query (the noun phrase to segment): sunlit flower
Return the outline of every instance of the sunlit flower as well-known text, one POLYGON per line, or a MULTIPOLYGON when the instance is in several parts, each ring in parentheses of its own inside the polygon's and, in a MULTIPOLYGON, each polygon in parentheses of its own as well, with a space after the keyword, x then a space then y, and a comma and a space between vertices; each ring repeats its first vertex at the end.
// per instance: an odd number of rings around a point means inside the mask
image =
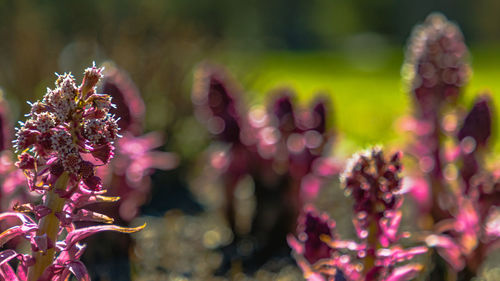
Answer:
POLYGON ((386 160, 380 148, 376 147, 355 155, 350 161, 341 177, 345 190, 345 194, 354 198, 353 221, 359 241, 341 240, 335 233, 335 222, 324 215, 320 218, 308 209, 305 210, 306 222, 299 222, 298 240, 289 237, 289 243, 293 250, 297 261, 304 273, 304 277, 310 281, 315 280, 334 280, 339 275, 347 280, 354 281, 361 280, 368 281, 373 280, 396 281, 410 280, 422 269, 422 265, 415 263, 400 264, 411 260, 416 256, 426 252, 427 248, 423 246, 403 249, 398 243, 400 239, 409 235, 399 233, 399 226, 402 215, 400 209, 402 203, 401 180, 399 176, 402 166, 400 162, 401 154, 396 153, 386 160), (327 244, 331 250, 324 249, 327 244), (308 248, 316 251, 307 251, 308 248))
POLYGON ((32 254, 28 255, 19 254, 12 250, 6 250, 0 253, 0 276, 7 280, 66 280, 72 274, 79 280, 88 280, 88 274, 84 265, 79 261, 85 246, 78 241, 97 232, 110 230, 128 233, 137 231, 142 228, 124 228, 114 225, 101 225, 77 229, 73 223, 77 221, 86 221, 112 223, 112 218, 84 209, 86 205, 99 202, 115 202, 117 198, 104 196, 105 190, 100 179, 95 172, 97 167, 108 163, 112 156, 113 143, 119 136, 115 118, 107 112, 111 106, 111 99, 103 94, 96 103, 95 86, 101 77, 102 69, 94 66, 86 69, 82 85, 77 87, 72 74, 59 75, 56 81, 56 89, 48 89, 42 101, 33 103, 29 118, 17 128, 15 146, 19 153, 17 166, 25 172, 30 190, 35 191, 43 196, 43 202, 40 206, 29 203, 16 205, 13 212, 0 213, 0 220, 15 218, 20 222, 0 234, 2 244, 16 237, 23 237, 31 244, 32 254), (19 263, 16 273, 8 262, 13 259, 17 259, 19 263), (98 158, 94 152, 102 150, 102 146, 107 148, 98 158), (35 220, 23 213, 34 213, 35 220))

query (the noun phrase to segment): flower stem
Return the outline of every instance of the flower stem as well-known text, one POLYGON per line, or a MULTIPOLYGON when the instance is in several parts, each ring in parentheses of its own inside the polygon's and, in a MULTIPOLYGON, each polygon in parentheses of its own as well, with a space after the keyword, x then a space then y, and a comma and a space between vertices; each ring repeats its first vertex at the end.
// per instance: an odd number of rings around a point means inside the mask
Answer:
POLYGON ((363 271, 364 269, 363 275, 365 276, 372 270, 375 265, 376 257, 376 253, 379 247, 378 239, 379 231, 377 220, 373 217, 368 227, 368 232, 369 234, 366 241, 367 245, 367 253, 364 259, 363 266, 363 271))
MULTIPOLYGON (((65 201, 53 190, 48 191, 45 200, 44 205, 52 210, 52 212, 41 219, 39 223, 39 227, 37 231, 37 236, 41 236, 45 234, 47 236, 47 240, 52 242, 54 245, 45 251, 39 251, 32 254, 35 259, 35 263, 29 270, 28 277, 28 281, 35 281, 39 279, 47 267, 51 265, 55 257, 55 244, 59 230, 59 220, 55 214, 62 211, 65 201)), ((57 180, 54 188, 60 190, 66 188, 69 180, 69 174, 65 171, 57 180)))

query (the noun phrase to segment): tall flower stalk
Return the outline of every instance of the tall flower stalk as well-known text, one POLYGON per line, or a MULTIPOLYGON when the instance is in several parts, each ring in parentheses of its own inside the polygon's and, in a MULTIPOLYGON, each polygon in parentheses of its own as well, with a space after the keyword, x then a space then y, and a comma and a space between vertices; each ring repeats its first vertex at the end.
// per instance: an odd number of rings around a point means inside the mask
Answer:
MULTIPOLYGON (((499 179, 495 172, 490 171, 485 164, 485 157, 490 149, 490 138, 493 126, 492 104, 488 94, 479 95, 471 109, 467 114, 456 102, 463 87, 467 82, 470 71, 467 61, 468 52, 462 35, 458 27, 439 14, 432 14, 426 19, 425 23, 416 27, 413 33, 408 50, 407 59, 403 69, 411 88, 411 93, 414 100, 415 120, 413 128, 417 138, 411 150, 418 161, 422 176, 422 184, 416 185, 414 189, 429 189, 432 197, 430 211, 422 213, 423 221, 431 222, 423 227, 433 233, 426 238, 427 244, 431 247, 447 262, 447 266, 436 254, 432 256, 435 267, 431 270, 430 280, 443 280, 443 271, 453 280, 469 280, 477 275, 480 267, 490 250, 498 243, 500 234, 498 223, 499 218, 497 209, 500 191, 498 187, 499 179)), ((415 193, 426 194, 420 191, 415 193)))
POLYGON ((445 154, 444 143, 444 136, 450 133, 454 128, 446 123, 444 117, 456 102, 464 86, 468 81, 470 70, 467 60, 468 52, 460 29, 440 14, 431 14, 424 23, 414 28, 410 41, 403 70, 403 74, 409 85, 414 104, 414 108, 416 141, 411 152, 418 158, 420 168, 425 175, 431 190, 432 203, 431 214, 433 222, 450 217, 446 204, 448 192, 444 177, 445 154))
POLYGON ((102 68, 93 67, 86 68, 82 84, 77 86, 71 74, 58 75, 55 89, 49 89, 42 100, 31 104, 31 110, 26 121, 16 131, 15 148, 19 152, 17 166, 24 171, 27 179, 29 190, 42 195, 43 201, 40 205, 29 203, 15 206, 15 211, 0 213, 0 220, 12 217, 16 218, 22 223, 6 230, 0 234, 1 245, 15 237, 22 237, 31 244, 31 254, 21 254, 11 250, 6 250, 0 253, 0 275, 7 280, 67 280, 72 273, 78 280, 90 280, 84 264, 79 260, 86 246, 79 241, 95 233, 109 230, 127 233, 138 231, 144 227, 128 228, 111 225, 113 219, 101 214, 84 209, 87 205, 100 202, 115 202, 120 198, 103 196, 107 192, 95 172, 98 166, 106 165, 113 156, 114 147, 113 142, 119 137, 117 120, 108 113, 112 105, 110 96, 96 93, 95 87, 102 76, 102 68), (89 221, 109 224, 80 228, 76 228, 74 222, 78 221, 89 221), (19 259, 19 266, 15 272, 8 262, 13 259, 19 259))
POLYGON ((456 188, 453 196, 455 204, 451 210, 452 217, 439 221, 435 227, 435 234, 428 237, 427 241, 429 245, 436 247, 438 252, 448 263, 457 276, 458 280, 468 280, 478 275, 479 269, 492 249, 495 249, 500 241, 500 216, 498 210, 500 203, 500 180, 497 174, 489 170, 484 161, 485 156, 491 148, 490 138, 492 129, 492 105, 488 95, 482 95, 477 98, 472 108, 466 116, 457 131, 456 138, 459 143, 457 156, 451 164, 459 171, 449 184, 456 188))
POLYGON ((320 216, 310 209, 306 209, 306 220, 299 221, 298 240, 290 236, 289 241, 299 265, 302 269, 306 278, 311 281, 337 280, 336 276, 341 276, 347 280, 352 281, 362 280, 367 281, 373 280, 396 281, 410 280, 422 269, 422 265, 415 263, 399 264, 411 260, 417 255, 425 253, 427 249, 424 245, 405 249, 399 244, 399 240, 408 236, 408 233, 398 233, 402 215, 400 208, 403 201, 400 173, 402 166, 400 162, 401 154, 396 153, 386 160, 381 149, 376 147, 362 153, 356 154, 350 161, 341 178, 345 194, 352 197, 354 201, 353 212, 353 223, 355 227, 358 241, 348 240, 341 240, 335 233, 335 222, 328 218, 326 214, 320 216))

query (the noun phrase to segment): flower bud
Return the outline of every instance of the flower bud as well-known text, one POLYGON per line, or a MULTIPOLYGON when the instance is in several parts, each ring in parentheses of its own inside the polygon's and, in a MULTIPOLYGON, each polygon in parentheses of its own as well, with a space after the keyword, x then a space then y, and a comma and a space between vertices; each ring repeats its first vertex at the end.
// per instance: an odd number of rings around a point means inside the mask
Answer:
POLYGON ((22 154, 18 156, 18 161, 14 164, 20 169, 34 169, 35 167, 35 158, 31 155, 29 153, 23 152, 22 154))
POLYGON ((410 89, 417 104, 419 113, 423 117, 428 116, 434 112, 438 111, 444 102, 456 100, 463 85, 468 82, 470 71, 467 61, 468 51, 459 27, 449 21, 442 14, 431 14, 422 25, 417 26, 413 31, 408 48, 405 64, 403 66, 403 74, 410 85, 410 89))
POLYGON ((84 76, 80 89, 82 96, 85 97, 87 93, 95 87, 99 81, 103 76, 102 74, 103 68, 98 68, 94 66, 85 69, 84 76))

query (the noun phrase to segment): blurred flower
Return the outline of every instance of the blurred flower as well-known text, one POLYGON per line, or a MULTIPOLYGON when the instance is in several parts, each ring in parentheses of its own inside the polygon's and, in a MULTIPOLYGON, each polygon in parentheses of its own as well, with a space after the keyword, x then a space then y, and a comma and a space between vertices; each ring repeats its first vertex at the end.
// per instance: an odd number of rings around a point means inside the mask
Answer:
MULTIPOLYGON (((454 112, 450 112, 450 106, 454 105, 463 87, 468 81, 471 72, 468 63, 468 51, 462 34, 458 27, 449 21, 442 14, 434 13, 427 17, 424 23, 415 27, 410 38, 406 55, 406 59, 402 71, 403 77, 409 85, 409 90, 414 102, 414 119, 405 121, 413 123, 410 127, 416 137, 409 150, 417 159, 421 171, 415 175, 416 181, 422 182, 418 177, 422 177, 428 183, 415 185, 414 188, 430 190, 411 192, 415 194, 431 194, 430 216, 434 222, 450 217, 448 200, 450 201, 446 183, 445 167, 448 160, 446 157, 449 153, 445 147, 443 137, 454 133, 458 117, 454 112)), ((420 207, 421 211, 428 208, 424 206, 420 207)), ((416 202, 425 202, 420 199, 416 202)), ((428 214, 422 214, 424 218, 428 214)))
POLYGON ((426 241, 429 246, 437 248, 438 253, 446 260, 453 270, 458 273, 459 278, 471 278, 477 275, 479 268, 495 244, 499 241, 498 230, 495 221, 496 207, 500 202, 499 178, 484 166, 484 155, 488 152, 492 127, 492 107, 490 99, 487 95, 481 95, 476 100, 472 108, 465 117, 458 130, 456 137, 459 144, 457 157, 452 158, 450 165, 462 164, 459 170, 461 177, 455 177, 449 184, 454 186, 454 191, 449 193, 453 200, 450 210, 450 217, 436 222, 434 229, 435 234, 430 235, 426 241))
POLYGON ((155 169, 166 170, 172 169, 176 167, 178 162, 177 156, 172 153, 158 151, 154 150, 163 144, 160 134, 156 132, 152 132, 141 136, 135 137, 130 134, 125 134, 117 143, 117 148, 115 157, 110 166, 112 169, 111 182, 111 194, 116 194, 122 198, 119 205, 119 214, 122 219, 129 222, 139 214, 139 207, 145 203, 150 193, 151 185, 150 175, 155 169))
POLYGON ((129 132, 136 136, 142 133, 143 129, 145 106, 139 91, 133 82, 126 73, 126 72, 114 66, 110 63, 107 63, 100 91, 107 94, 113 98, 114 107, 110 109, 110 113, 118 117, 119 117, 118 124, 123 132, 129 132))
POLYGON ((283 242, 287 234, 294 231, 296 219, 304 202, 316 196, 326 177, 330 177, 338 172, 338 168, 325 158, 321 157, 331 136, 326 132, 327 104, 325 100, 318 100, 308 109, 296 109, 293 102, 293 92, 282 88, 274 93, 276 97, 269 107, 254 106, 247 110, 241 103, 240 90, 220 68, 205 64, 196 70, 192 96, 197 119, 205 125, 218 141, 224 143, 227 147, 223 153, 217 152, 212 154, 212 166, 220 174, 226 190, 226 215, 237 240, 241 238, 237 225, 235 192, 240 182, 249 175, 254 182, 255 210, 249 234, 257 239, 254 257, 261 257, 259 262, 263 262, 278 249, 287 247, 283 242))
POLYGON ((462 165, 460 172, 465 184, 465 188, 464 192, 468 195, 472 177, 480 171, 480 168, 484 151, 488 147, 492 129, 492 106, 489 96, 485 94, 478 97, 475 102, 472 108, 465 118, 461 127, 458 132, 457 137, 460 142, 460 148, 462 159, 462 165))
POLYGON ((236 87, 222 70, 208 65, 204 65, 195 73, 193 90, 192 95, 192 99, 195 106, 195 113, 200 121, 207 127, 209 131, 223 141, 231 143, 239 142, 241 126, 243 126, 241 118, 241 112, 236 100, 239 92, 236 87))
POLYGON ((95 94, 95 85, 102 76, 102 69, 94 67, 86 68, 84 79, 81 86, 77 87, 71 74, 58 75, 55 89, 48 89, 42 101, 31 104, 31 112, 27 121, 21 124, 16 133, 15 146, 19 153, 17 165, 27 177, 29 190, 43 195, 43 203, 38 206, 30 203, 14 205, 15 212, 5 212, 0 215, 0 221, 10 218, 15 218, 22 223, 15 225, 0 234, 1 245, 14 238, 22 237, 31 244, 32 255, 19 254, 13 250, 7 250, 0 253, 1 264, 0 275, 4 280, 64 280, 73 275, 80 280, 88 280, 88 273, 83 263, 79 260, 85 247, 79 241, 95 233, 109 230, 128 233, 137 231, 144 227, 125 228, 114 225, 100 225, 77 229, 73 222, 82 221, 112 223, 113 219, 101 214, 85 209, 87 205, 99 202, 115 202, 117 198, 102 196, 106 191, 101 184, 101 180, 95 173, 96 167, 107 164, 112 155, 113 143, 118 136, 119 129, 113 116, 108 113, 112 105, 109 96, 95 94), (16 273, 8 262, 17 258, 19 266, 16 273), (101 151, 103 146, 107 148, 104 157, 95 157, 96 151, 101 151), (94 103, 97 95, 102 102, 94 103), (34 219, 23 213, 33 213, 34 219), (60 237, 64 229, 66 234, 60 237))
POLYGON ((0 210, 6 211, 12 208, 12 207, 16 202, 27 203, 32 197, 26 189, 26 179, 22 171, 17 168, 14 164, 12 152, 10 150, 14 135, 12 130, 10 129, 12 125, 11 114, 8 109, 9 105, 7 101, 0 98, 0 180, 1 184, 0 197, 0 210))
MULTIPOLYGON (((384 158, 382 150, 376 147, 364 152, 356 154, 351 160, 342 176, 342 182, 345 187, 345 194, 354 198, 353 212, 353 222, 359 242, 339 239, 334 232, 335 223, 324 214, 321 218, 321 223, 316 222, 319 217, 310 217, 316 219, 315 223, 305 223, 305 230, 299 231, 299 239, 303 244, 294 239, 290 238, 289 243, 295 253, 296 260, 303 270, 305 277, 309 280, 334 280, 339 274, 347 280, 383 280, 387 281, 410 280, 421 270, 422 266, 415 263, 407 263, 401 266, 399 263, 412 260, 415 256, 426 252, 427 248, 422 246, 404 249, 398 244, 400 238, 409 236, 397 233, 402 215, 400 209, 402 202, 402 197, 399 173, 402 167, 400 161, 401 153, 395 153, 388 161, 384 158), (316 242, 316 236, 330 247, 330 251, 323 250, 321 256, 308 257, 307 246, 323 249, 326 245, 316 242)), ((305 210, 308 218, 311 210, 305 210)), ((298 224, 303 225, 303 221, 298 224)))
POLYGON ((307 205, 298 220, 297 233, 299 240, 295 239, 293 236, 289 236, 288 239, 290 245, 295 252, 305 258, 309 264, 313 264, 321 259, 330 257, 333 251, 326 243, 322 241, 320 237, 323 235, 327 235, 332 239, 334 239, 335 221, 329 218, 327 214, 321 214, 311 205, 307 205))
POLYGON ((121 199, 119 203, 109 207, 110 208, 104 212, 119 216, 122 220, 129 222, 139 214, 139 209, 147 200, 151 190, 151 181, 150 176, 155 169, 166 170, 175 168, 178 164, 178 159, 175 154, 154 150, 163 145, 163 139, 160 133, 152 132, 144 135, 142 126, 144 117, 145 105, 137 88, 125 72, 108 63, 100 89, 111 97, 116 105, 108 111, 116 116, 118 125, 122 128, 121 133, 124 136, 117 141, 114 159, 110 163, 105 169, 101 169, 99 173, 104 180, 104 184, 108 186, 109 194, 115 196, 120 196, 121 199))
MULTIPOLYGON (((461 142, 467 137, 472 137, 478 146, 486 146, 491 135, 492 125, 492 117, 491 100, 488 94, 483 94, 477 98, 472 108, 465 118, 463 124, 458 133, 458 138, 461 142)), ((474 150, 475 146, 469 149, 474 150)))
POLYGON ((417 106, 416 113, 419 118, 426 120, 432 119, 441 112, 441 108, 448 102, 452 102, 456 100, 462 87, 467 83, 470 73, 470 69, 467 62, 468 52, 462 33, 456 25, 450 22, 442 14, 434 13, 429 15, 423 24, 415 27, 411 35, 405 62, 403 66, 403 75, 410 85, 410 89, 417 106))

